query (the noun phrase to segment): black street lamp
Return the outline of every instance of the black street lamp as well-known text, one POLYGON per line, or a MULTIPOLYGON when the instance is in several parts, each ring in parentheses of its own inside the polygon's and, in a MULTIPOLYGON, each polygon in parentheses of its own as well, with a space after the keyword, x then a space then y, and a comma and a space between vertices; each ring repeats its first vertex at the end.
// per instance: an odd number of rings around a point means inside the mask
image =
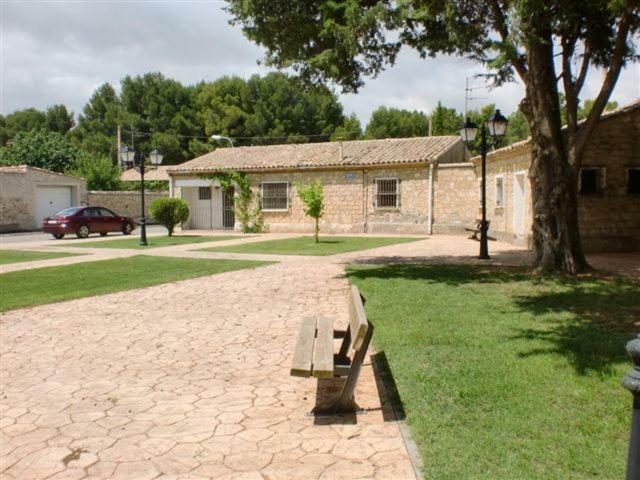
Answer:
POLYGON ((126 146, 120 149, 120 158, 123 164, 129 168, 133 168, 140 173, 141 183, 141 195, 140 246, 147 246, 145 208, 145 195, 144 176, 147 168, 152 170, 157 168, 162 162, 163 156, 159 151, 154 149, 149 156, 151 164, 150 168, 146 166, 146 160, 141 151, 136 151, 131 147, 126 146))
MULTIPOLYGON (((481 178, 481 194, 482 216, 480 226, 480 250, 479 259, 490 259, 488 251, 488 223, 486 217, 486 157, 489 149, 487 141, 487 129, 492 137, 495 146, 497 139, 505 134, 507 128, 508 120, 501 114, 498 108, 485 123, 484 121, 480 127, 481 137, 481 144, 480 144, 482 163, 481 178)), ((460 135, 462 139, 467 145, 475 140, 478 130, 478 126, 467 117, 465 122, 460 131, 460 135)))

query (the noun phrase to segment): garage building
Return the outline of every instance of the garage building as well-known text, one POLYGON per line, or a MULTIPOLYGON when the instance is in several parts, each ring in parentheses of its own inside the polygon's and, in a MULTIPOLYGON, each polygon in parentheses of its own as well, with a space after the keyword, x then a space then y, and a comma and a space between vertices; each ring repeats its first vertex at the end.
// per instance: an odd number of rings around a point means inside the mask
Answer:
POLYGON ((0 170, 0 231, 4 232, 17 231, 27 231, 39 229, 43 218, 71 206, 79 205, 85 200, 87 180, 30 166, 2 166, 0 170))

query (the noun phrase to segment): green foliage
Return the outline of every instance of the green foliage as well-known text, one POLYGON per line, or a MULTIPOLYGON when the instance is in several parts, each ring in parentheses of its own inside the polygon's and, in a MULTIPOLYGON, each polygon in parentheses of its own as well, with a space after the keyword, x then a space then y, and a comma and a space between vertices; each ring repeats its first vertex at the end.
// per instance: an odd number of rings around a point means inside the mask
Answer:
POLYGON ((187 202, 179 198, 171 198, 167 197, 154 200, 149 207, 149 211, 152 217, 166 227, 169 236, 172 236, 175 226, 180 223, 186 222, 189 217, 189 211, 187 202))
MULTIPOLYGON (((165 191, 169 190, 169 180, 145 180, 145 190, 152 191, 165 191)), ((119 188, 124 191, 141 191, 141 181, 121 181, 119 188)))
POLYGON ((90 190, 122 190, 122 183, 120 179, 120 172, 118 168, 109 157, 95 157, 86 153, 81 153, 73 166, 67 173, 68 173, 87 179, 87 188, 90 190))
POLYGON ((464 119, 462 114, 458 113, 454 108, 446 108, 439 100, 436 107, 432 112, 431 117, 432 135, 459 135, 460 126, 463 124, 464 119))
POLYGON ((73 167, 78 155, 78 150, 63 136, 59 133, 42 130, 19 132, 13 139, 10 146, 3 148, 0 157, 0 163, 7 165, 28 165, 58 172, 64 172, 73 167))
POLYGON ((359 120, 355 114, 352 114, 346 117, 342 125, 338 126, 334 131, 330 139, 332 141, 336 141, 357 140, 361 138, 363 134, 361 124, 359 120))
POLYGON ((506 145, 526 139, 530 136, 530 128, 523 113, 518 109, 511 113, 508 117, 508 124, 504 142, 506 145))
POLYGON ((46 126, 49 131, 65 134, 71 130, 75 126, 75 122, 73 118, 73 112, 69 112, 65 106, 61 104, 57 104, 47 109, 46 114, 46 126))
POLYGON ((396 138, 401 138, 423 136, 427 136, 428 121, 427 117, 423 112, 392 108, 383 107, 378 108, 372 113, 371 118, 366 128, 364 138, 369 139, 396 138))
POLYGON ((305 205, 304 211, 306 215, 314 219, 315 222, 314 235, 316 243, 319 243, 319 220, 323 214, 324 206, 323 185, 318 179, 316 181, 307 185, 296 184, 296 188, 299 196, 305 205))

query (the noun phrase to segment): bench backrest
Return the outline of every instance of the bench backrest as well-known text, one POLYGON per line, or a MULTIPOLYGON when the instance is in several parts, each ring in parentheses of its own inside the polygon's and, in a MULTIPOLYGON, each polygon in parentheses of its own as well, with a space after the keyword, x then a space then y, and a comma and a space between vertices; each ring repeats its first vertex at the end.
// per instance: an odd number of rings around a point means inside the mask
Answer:
POLYGON ((360 293, 356 285, 352 285, 350 290, 349 307, 349 315, 351 339, 350 342, 350 349, 359 350, 361 347, 369 325, 366 316, 360 293))

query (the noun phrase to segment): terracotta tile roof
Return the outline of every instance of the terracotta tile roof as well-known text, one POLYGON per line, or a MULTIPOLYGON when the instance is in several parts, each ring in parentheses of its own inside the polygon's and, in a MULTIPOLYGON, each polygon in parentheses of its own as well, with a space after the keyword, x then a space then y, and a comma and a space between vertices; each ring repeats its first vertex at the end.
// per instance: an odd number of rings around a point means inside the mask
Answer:
POLYGON ((61 176, 76 179, 84 180, 82 177, 53 171, 42 168, 32 166, 28 165, 13 165, 9 166, 0 166, 0 173, 5 173, 24 174, 30 171, 35 171, 53 175, 61 176))
POLYGON ((169 167, 170 174, 218 171, 228 169, 240 171, 294 169, 310 169, 394 165, 433 162, 461 142, 458 136, 434 136, 396 139, 362 140, 335 142, 279 145, 227 148, 221 148, 180 165, 169 167))
MULTIPOLYGON (((150 169, 145 171, 145 180, 156 181, 168 181, 169 177, 166 170, 172 166, 164 165, 166 166, 160 166, 155 169, 151 170, 150 169)), ((140 175, 138 171, 134 169, 128 169, 121 174, 121 180, 126 181, 140 181, 140 175)))

